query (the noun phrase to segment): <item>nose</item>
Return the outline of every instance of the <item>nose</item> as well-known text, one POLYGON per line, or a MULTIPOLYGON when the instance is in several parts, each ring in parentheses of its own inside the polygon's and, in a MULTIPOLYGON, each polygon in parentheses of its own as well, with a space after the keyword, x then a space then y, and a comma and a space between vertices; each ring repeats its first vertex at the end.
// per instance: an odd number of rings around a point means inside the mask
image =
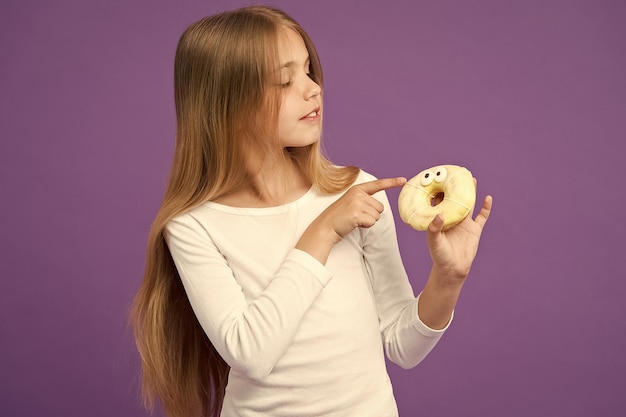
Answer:
POLYGON ((304 92, 305 90, 305 98, 308 100, 317 96, 321 94, 321 87, 312 79, 308 76, 306 77, 307 81, 306 86, 304 92))

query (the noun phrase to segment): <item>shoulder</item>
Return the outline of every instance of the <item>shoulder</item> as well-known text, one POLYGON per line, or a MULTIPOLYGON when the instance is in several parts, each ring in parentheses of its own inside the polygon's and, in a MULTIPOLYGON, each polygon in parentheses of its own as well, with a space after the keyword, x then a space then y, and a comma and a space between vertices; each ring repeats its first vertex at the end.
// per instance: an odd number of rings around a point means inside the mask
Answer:
POLYGON ((191 235, 206 234, 205 222, 202 217, 206 217, 206 209, 202 205, 183 212, 175 216, 166 223, 165 230, 166 237, 169 235, 187 236, 191 235))
POLYGON ((200 229, 199 224, 189 212, 181 214, 174 217, 167 222, 164 229, 164 236, 168 244, 172 244, 172 240, 176 240, 188 238, 190 236, 196 235, 200 229))

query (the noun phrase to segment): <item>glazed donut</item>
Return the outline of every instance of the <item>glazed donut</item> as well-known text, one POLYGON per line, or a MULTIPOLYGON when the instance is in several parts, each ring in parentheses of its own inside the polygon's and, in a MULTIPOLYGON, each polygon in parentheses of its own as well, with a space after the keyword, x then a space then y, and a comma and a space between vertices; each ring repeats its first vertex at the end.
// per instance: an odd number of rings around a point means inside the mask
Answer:
POLYGON ((444 219, 444 230, 450 228, 459 223, 472 212, 475 204, 476 196, 475 183, 471 172, 465 168, 457 165, 441 165, 423 171, 408 181, 403 187, 398 198, 398 206, 400 215, 403 221, 415 229, 421 231, 427 230, 429 225, 437 214, 442 214, 444 219))

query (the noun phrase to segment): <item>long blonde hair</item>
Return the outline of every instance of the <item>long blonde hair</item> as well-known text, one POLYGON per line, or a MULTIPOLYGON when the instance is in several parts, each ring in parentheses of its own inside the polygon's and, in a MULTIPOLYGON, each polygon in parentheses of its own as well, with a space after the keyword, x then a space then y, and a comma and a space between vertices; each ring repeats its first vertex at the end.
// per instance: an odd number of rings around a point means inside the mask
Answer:
MULTIPOLYGON (((175 96, 177 127, 175 151, 169 181, 162 204, 149 233, 144 277, 134 301, 130 317, 142 363, 142 390, 146 407, 152 409, 158 399, 169 417, 217 416, 220 412, 229 369, 206 336, 192 310, 164 238, 164 229, 168 222, 178 215, 236 189, 247 180, 242 157, 247 150, 263 151, 263 147, 278 146, 278 141, 256 140, 271 137, 275 134, 281 95, 276 90, 272 77, 278 67, 277 45, 280 28, 291 28, 300 34, 309 52, 312 78, 321 86, 323 82, 322 71, 318 55, 310 38, 297 22, 280 10, 267 7, 255 6, 226 12, 205 18, 189 26, 180 38, 175 57, 175 96)), ((353 183, 359 168, 334 166, 323 156, 319 142, 307 147, 288 151, 288 157, 293 159, 308 180, 322 192, 331 193, 343 190, 353 183)))

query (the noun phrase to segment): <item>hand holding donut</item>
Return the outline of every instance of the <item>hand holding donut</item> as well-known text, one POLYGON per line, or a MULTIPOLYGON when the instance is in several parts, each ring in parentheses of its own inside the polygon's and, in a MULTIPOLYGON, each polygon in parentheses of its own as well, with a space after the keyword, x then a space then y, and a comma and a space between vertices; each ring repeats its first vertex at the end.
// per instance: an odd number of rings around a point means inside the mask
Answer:
POLYGON ((482 230, 490 214, 492 203, 491 195, 486 197, 480 211, 474 220, 471 216, 476 198, 476 182, 470 171, 463 167, 452 165, 442 165, 422 171, 405 184, 399 196, 398 205, 402 220, 415 229, 427 231, 427 241, 434 268, 443 274, 437 275, 454 278, 465 278, 468 274, 477 251, 482 230))
POLYGON ((444 231, 445 216, 437 215, 427 228, 427 241, 434 268, 438 269, 445 276, 455 279, 459 278, 464 279, 469 273, 472 264, 477 252, 482 230, 489 217, 492 205, 492 196, 486 196, 483 204, 475 219, 467 216, 455 226, 444 231))
POLYGON ((451 318, 461 290, 470 270, 472 264, 476 255, 481 234, 490 213, 493 199, 488 195, 484 200, 481 210, 474 220, 470 216, 466 216, 460 223, 444 232, 444 217, 437 214, 427 229, 427 241, 433 264, 429 277, 419 299, 418 314, 423 323, 434 329, 442 329, 447 326, 451 318))

